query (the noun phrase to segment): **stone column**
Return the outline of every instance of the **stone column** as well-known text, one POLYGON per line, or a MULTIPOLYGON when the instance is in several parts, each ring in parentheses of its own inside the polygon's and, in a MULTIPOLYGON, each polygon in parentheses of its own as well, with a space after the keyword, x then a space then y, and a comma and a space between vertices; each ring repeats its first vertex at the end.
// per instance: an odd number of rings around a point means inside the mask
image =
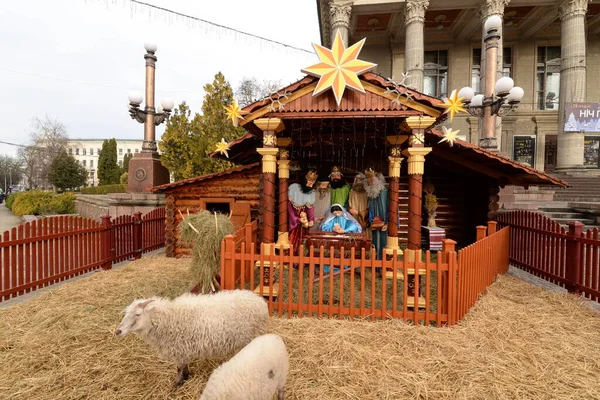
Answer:
POLYGON ((391 56, 392 54, 391 65, 391 75, 394 80, 401 83, 401 78, 404 72, 405 66, 405 57, 404 53, 405 49, 405 43, 392 43, 390 46, 391 56))
MULTIPOLYGON (((485 4, 479 9, 479 13, 482 23, 481 67, 480 74, 480 86, 484 93, 494 93, 496 81, 503 76, 503 26, 497 32, 498 36, 496 52, 496 76, 492 79, 487 80, 492 83, 492 87, 488 88, 486 84, 487 69, 486 64, 486 54, 485 50, 486 46, 485 38, 487 34, 483 26, 486 20, 493 15, 497 15, 503 18, 505 7, 509 4, 510 0, 486 0, 485 4)), ((502 121, 501 117, 495 116, 493 123, 494 135, 496 142, 497 150, 501 149, 502 125, 502 121)), ((481 129, 487 129, 483 125, 481 129)))
POLYGON ((289 242, 288 221, 288 190, 289 168, 289 152, 286 148, 290 145, 292 139, 286 138, 279 138, 277 142, 279 149, 278 173, 279 191, 279 202, 278 206, 279 212, 279 219, 277 241, 275 248, 282 250, 287 250, 291 247, 291 243, 289 242))
POLYGON ((279 150, 276 146, 276 133, 282 130, 284 126, 281 120, 277 118, 262 118, 254 120, 255 125, 263 131, 263 148, 257 148, 257 152, 262 155, 262 169, 264 186, 264 190, 262 194, 264 211, 262 224, 263 232, 263 251, 270 247, 264 245, 274 244, 275 232, 275 175, 277 171, 276 160, 276 156, 279 150))
POLYGON ((429 4, 429 0, 407 0, 406 4, 405 19, 406 32, 405 47, 405 66, 406 70, 410 75, 410 82, 406 82, 417 89, 417 91, 423 92, 424 60, 424 21, 425 13, 429 4))
POLYGON ((561 67, 559 102, 559 116, 557 146, 557 170, 563 170, 583 168, 584 154, 584 134, 577 132, 564 132, 565 113, 565 105, 569 102, 586 102, 586 24, 585 17, 587 10, 588 0, 560 0, 558 4, 561 23, 561 56, 562 60, 561 67))
POLYGON ((348 47, 348 39, 349 35, 350 19, 352 8, 352 2, 347 2, 343 3, 330 3, 330 19, 332 28, 331 33, 331 43, 333 44, 336 35, 338 30, 339 30, 345 46, 348 47))
POLYGON ((388 174, 390 178, 389 193, 388 232, 387 243, 385 249, 385 255, 392 255, 395 250, 399 256, 403 253, 399 246, 399 240, 398 233, 399 227, 398 218, 400 169, 402 160, 400 146, 407 136, 388 136, 387 139, 390 144, 389 166, 389 170, 388 174))

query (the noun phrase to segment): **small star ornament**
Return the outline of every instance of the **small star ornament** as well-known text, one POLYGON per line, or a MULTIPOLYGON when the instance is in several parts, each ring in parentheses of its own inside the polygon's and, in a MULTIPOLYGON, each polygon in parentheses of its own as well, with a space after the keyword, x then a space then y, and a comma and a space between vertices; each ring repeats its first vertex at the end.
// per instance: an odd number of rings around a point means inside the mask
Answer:
POLYGON ((442 129, 444 133, 444 137, 437 143, 448 142, 449 146, 452 147, 455 141, 458 140, 458 133, 461 131, 459 130, 454 131, 451 127, 449 129, 442 125, 442 129))
POLYGON ((446 108, 445 113, 449 113, 450 121, 453 121, 454 115, 463 112, 467 112, 463 106, 463 98, 458 96, 457 90, 455 88, 452 92, 449 98, 446 98, 444 103, 440 106, 446 108))
POLYGON ((249 114, 248 113, 248 112, 241 109, 236 99, 235 98, 230 106, 225 106, 225 108, 227 112, 227 120, 231 119, 234 126, 238 127, 240 118, 241 119, 243 119, 243 115, 249 114))
POLYGON ((229 158, 228 154, 228 150, 230 150, 230 143, 226 142, 224 138, 223 139, 222 137, 221 142, 217 142, 216 147, 216 152, 220 153, 220 154, 224 155, 228 158, 229 158))

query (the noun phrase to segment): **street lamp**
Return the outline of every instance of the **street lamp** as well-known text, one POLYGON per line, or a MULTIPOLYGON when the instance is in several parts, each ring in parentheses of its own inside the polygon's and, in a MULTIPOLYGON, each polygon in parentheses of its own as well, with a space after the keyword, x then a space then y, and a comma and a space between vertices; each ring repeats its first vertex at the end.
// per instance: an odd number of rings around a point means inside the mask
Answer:
POLYGON ((464 87, 459 91, 458 96, 463 98, 464 107, 471 115, 482 119, 482 137, 480 141, 480 147, 493 151, 498 151, 497 140, 495 136, 495 116, 504 116, 515 110, 523 97, 525 91, 520 87, 514 85, 514 81, 509 77, 502 77, 494 83, 497 72, 497 58, 498 44, 501 37, 500 32, 502 25, 502 18, 496 15, 488 17, 484 24, 484 29, 487 34, 484 39, 485 45, 485 77, 484 94, 475 94, 472 88, 464 87))
POLYGON ((144 124, 144 141, 142 147, 142 152, 157 152, 157 148, 155 138, 155 127, 164 122, 169 116, 174 104, 173 100, 169 98, 165 98, 161 101, 162 111, 157 111, 154 104, 155 92, 155 67, 157 59, 155 55, 157 48, 156 44, 152 43, 145 43, 144 46, 147 52, 144 56, 146 63, 146 84, 145 88, 146 96, 146 104, 143 110, 139 108, 143 100, 142 94, 138 92, 132 92, 129 96, 129 113, 132 119, 144 124))

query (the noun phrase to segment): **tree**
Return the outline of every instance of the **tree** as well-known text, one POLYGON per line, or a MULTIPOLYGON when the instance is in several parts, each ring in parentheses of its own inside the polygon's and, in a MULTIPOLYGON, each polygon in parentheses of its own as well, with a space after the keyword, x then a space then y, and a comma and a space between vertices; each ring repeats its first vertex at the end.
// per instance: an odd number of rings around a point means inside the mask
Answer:
POLYGON ((571 132, 575 132, 579 130, 578 128, 578 124, 573 113, 571 113, 568 118, 567 123, 566 121, 564 131, 571 132))
POLYGON ((126 153, 124 156, 122 169, 121 171, 121 175, 124 173, 128 173, 129 167, 129 162, 133 156, 133 154, 131 153, 126 153))
POLYGON ((281 81, 276 81, 266 80, 259 83, 256 78, 250 78, 244 77, 240 83, 235 93, 240 105, 244 107, 251 104, 255 101, 264 98, 278 90, 281 86, 281 81))
POLYGON ((193 172, 190 169, 193 156, 191 138, 193 130, 199 134, 201 121, 199 114, 195 114, 194 118, 190 120, 191 112, 186 103, 182 102, 175 110, 167 122, 166 128, 161 140, 159 147, 162 153, 161 158, 161 163, 172 173, 176 181, 192 176, 193 172))
POLYGON ((49 182, 59 190, 64 191, 70 189, 75 189, 85 185, 87 178, 87 169, 78 163, 76 159, 64 152, 54 158, 49 171, 48 176, 49 182))
POLYGON ((104 140, 101 152, 100 153, 98 161, 98 172, 99 185, 119 184, 120 180, 121 170, 117 163, 117 146, 115 138, 108 140, 104 140))
POLYGON ((0 158, 0 185, 5 193, 6 193, 11 184, 17 184, 21 182, 23 175, 22 169, 22 165, 20 159, 5 155, 1 155, 0 158))

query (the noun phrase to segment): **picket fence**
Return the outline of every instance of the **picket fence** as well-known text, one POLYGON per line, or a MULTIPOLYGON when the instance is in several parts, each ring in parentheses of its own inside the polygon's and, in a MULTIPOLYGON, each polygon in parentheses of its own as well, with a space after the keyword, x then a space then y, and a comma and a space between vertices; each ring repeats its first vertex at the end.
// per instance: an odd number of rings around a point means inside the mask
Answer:
POLYGON ((341 318, 377 320, 391 318, 398 318, 418 324, 441 326, 456 324, 476 302, 498 275, 508 271, 509 228, 496 232, 496 223, 491 221, 488 227, 478 227, 478 241, 456 253, 455 242, 449 239, 444 241, 443 250, 437 253, 425 252, 423 258, 410 259, 396 254, 385 260, 376 260, 375 251, 362 249, 307 248, 301 247, 297 256, 283 253, 275 254, 273 246, 265 252, 258 251, 254 241, 256 236, 256 223, 248 224, 233 235, 228 235, 222 243, 220 281, 223 289, 251 289, 265 297, 271 315, 294 317, 341 318), (334 267, 340 271, 336 275, 334 267))
POLYGON ((75 216, 55 216, 43 218, 17 226, 6 232, 0 238, 0 301, 7 300, 43 287, 98 269, 111 269, 113 264, 126 260, 140 258, 141 254, 164 246, 165 238, 165 208, 161 207, 143 215, 137 211, 133 216, 121 216, 112 221, 110 216, 103 216, 101 222, 75 216))

